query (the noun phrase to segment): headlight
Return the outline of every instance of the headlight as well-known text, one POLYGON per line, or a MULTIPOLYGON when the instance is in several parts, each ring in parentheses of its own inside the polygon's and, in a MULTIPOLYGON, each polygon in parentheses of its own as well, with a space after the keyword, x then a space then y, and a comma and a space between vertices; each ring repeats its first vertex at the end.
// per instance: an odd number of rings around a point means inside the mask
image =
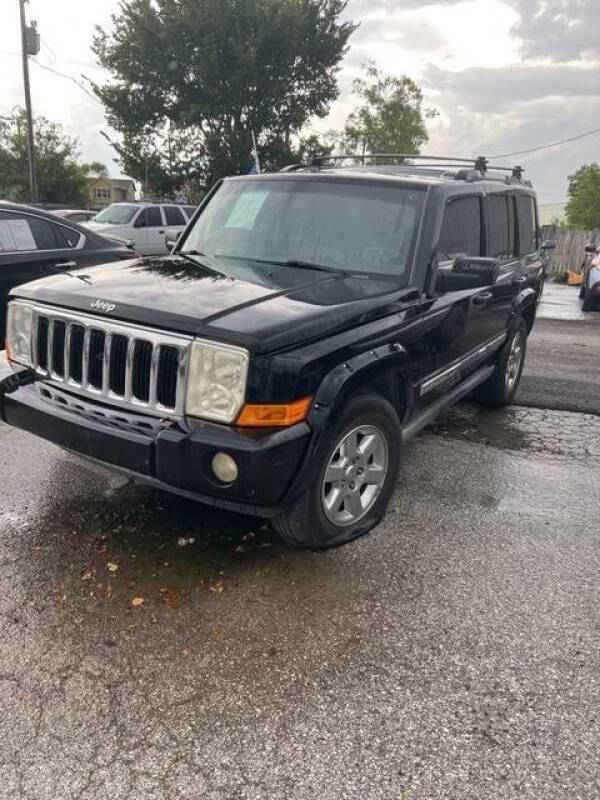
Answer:
POLYGON ((249 359, 249 353, 243 348, 194 339, 190 351, 186 404, 186 415, 228 423, 233 422, 244 403, 249 359))
POLYGON ((9 357, 13 361, 21 365, 30 366, 32 361, 31 346, 32 307, 17 301, 11 301, 8 306, 7 327, 6 339, 9 357))

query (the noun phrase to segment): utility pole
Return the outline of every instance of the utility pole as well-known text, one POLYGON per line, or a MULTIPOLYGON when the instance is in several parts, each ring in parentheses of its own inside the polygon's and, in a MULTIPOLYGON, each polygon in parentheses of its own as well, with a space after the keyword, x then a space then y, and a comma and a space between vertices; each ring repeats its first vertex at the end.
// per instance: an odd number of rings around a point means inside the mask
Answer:
POLYGON ((38 202, 38 192, 36 162, 34 144, 33 117, 31 104, 28 60, 28 55, 39 51, 39 43, 34 23, 30 28, 26 28, 24 0, 18 0, 20 8, 21 36, 24 88, 27 123, 28 153, 30 185, 30 202, 34 203, 38 202))

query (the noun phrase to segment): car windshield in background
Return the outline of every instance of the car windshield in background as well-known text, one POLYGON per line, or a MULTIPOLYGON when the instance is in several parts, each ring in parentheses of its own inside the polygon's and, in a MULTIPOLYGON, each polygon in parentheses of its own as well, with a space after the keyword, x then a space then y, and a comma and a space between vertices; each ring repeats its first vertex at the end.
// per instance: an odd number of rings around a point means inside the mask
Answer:
POLYGON ((94 219, 94 222, 98 222, 112 224, 126 224, 131 221, 135 213, 139 210, 139 206, 133 205, 120 205, 114 204, 99 212, 94 219))
POLYGON ((182 252, 191 251, 217 257, 227 257, 278 263, 297 262, 342 270, 387 274, 400 277, 408 273, 426 192, 418 188, 326 179, 254 179, 226 181, 207 205, 183 244, 182 252))

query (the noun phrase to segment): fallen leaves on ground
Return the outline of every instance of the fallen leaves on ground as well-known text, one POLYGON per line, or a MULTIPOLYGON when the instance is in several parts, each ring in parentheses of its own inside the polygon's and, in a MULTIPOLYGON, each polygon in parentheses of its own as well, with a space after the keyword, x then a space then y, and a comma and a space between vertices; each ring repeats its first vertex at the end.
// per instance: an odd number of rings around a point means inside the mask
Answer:
POLYGON ((145 603, 145 598, 141 597, 134 597, 132 600, 132 605, 136 607, 140 606, 145 603))
POLYGON ((177 545, 180 547, 184 547, 187 546, 192 545, 196 542, 196 538, 192 537, 179 537, 177 541, 177 545))
POLYGON ((222 593, 224 590, 224 586, 222 580, 223 579, 218 579, 216 582, 210 585, 210 591, 214 592, 218 594, 222 593))
POLYGON ((111 572, 115 572, 118 570, 118 566, 117 564, 112 562, 108 562, 107 565, 107 569, 111 572))

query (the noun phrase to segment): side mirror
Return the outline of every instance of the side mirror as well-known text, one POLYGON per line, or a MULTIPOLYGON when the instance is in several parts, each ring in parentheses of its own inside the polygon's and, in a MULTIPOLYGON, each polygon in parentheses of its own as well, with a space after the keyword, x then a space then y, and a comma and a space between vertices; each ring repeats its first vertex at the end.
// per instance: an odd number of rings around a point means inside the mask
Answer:
POLYGON ((172 230, 167 230, 165 234, 165 241, 167 249, 171 249, 176 243, 180 237, 182 231, 172 230))
POLYGON ((499 263, 498 259, 489 257, 472 257, 460 257, 455 260, 451 271, 452 275, 463 276, 470 279, 470 285, 475 286, 486 286, 494 284, 499 274, 499 263))
POLYGON ((590 244, 592 243, 585 245, 585 252, 590 253, 595 253, 597 250, 597 245, 595 244, 590 244))
POLYGON ((545 240, 542 244, 540 249, 543 251, 548 250, 553 250, 556 248, 556 244, 554 241, 550 240, 545 240))

